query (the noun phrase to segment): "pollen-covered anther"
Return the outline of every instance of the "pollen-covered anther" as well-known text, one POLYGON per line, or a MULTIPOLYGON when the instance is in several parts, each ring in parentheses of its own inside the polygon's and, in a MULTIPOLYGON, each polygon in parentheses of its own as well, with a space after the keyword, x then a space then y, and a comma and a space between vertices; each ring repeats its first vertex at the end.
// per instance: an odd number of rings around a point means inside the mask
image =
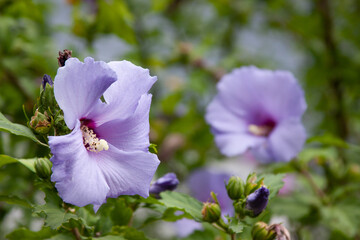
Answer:
POLYGON ((268 136, 271 132, 273 128, 272 126, 262 125, 264 126, 259 126, 254 124, 250 124, 248 127, 248 131, 254 135, 259 136, 268 136))
POLYGON ((108 150, 109 149, 108 142, 107 144, 106 140, 97 138, 97 137, 93 130, 89 128, 85 125, 81 126, 81 129, 83 137, 83 143, 87 150, 97 153, 104 150, 108 150))

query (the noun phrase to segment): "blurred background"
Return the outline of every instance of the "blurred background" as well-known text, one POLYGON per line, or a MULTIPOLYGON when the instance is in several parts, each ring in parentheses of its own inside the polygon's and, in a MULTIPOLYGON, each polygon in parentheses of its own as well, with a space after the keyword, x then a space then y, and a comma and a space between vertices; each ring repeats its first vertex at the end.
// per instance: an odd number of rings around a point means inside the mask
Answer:
MULTIPOLYGON (((331 139, 342 139, 356 145, 360 139, 360 83, 360 2, 355 0, 332 1, 326 0, 175 0, 0 0, 0 110, 10 121, 26 124, 25 112, 30 118, 33 114, 33 106, 39 93, 42 76, 47 73, 54 79, 58 67, 57 62, 58 50, 71 49, 74 56, 82 60, 88 56, 107 62, 125 59, 150 70, 151 75, 157 76, 158 80, 152 89, 153 99, 151 110, 151 142, 157 144, 161 163, 157 173, 159 177, 168 172, 175 172, 186 190, 186 178, 195 170, 200 168, 215 169, 245 177, 251 170, 259 168, 251 157, 228 159, 221 155, 215 145, 209 128, 204 119, 205 108, 216 93, 216 84, 222 75, 242 66, 253 65, 262 68, 287 70, 292 72, 304 88, 308 109, 303 119, 309 137, 318 135, 327 136, 331 139)), ((33 184, 35 176, 21 165, 6 165, 0 169, 0 194, 27 197, 31 202, 42 201, 42 195, 33 184)), ((0 203, 0 239, 13 229, 22 226, 35 230, 41 228, 42 220, 32 217, 30 211, 0 203)), ((285 221, 289 223, 296 239, 311 239, 314 235, 326 237, 332 232, 344 237, 339 229, 328 231, 328 220, 314 227, 306 214, 312 209, 308 208, 295 215, 285 211, 285 221)), ((0 153, 20 158, 49 155, 49 151, 23 138, 0 132, 0 153)), ((305 186, 301 187, 301 180, 290 175, 290 190, 300 189, 299 194, 309 192, 305 186)), ((274 215, 284 216, 281 207, 277 208, 274 204, 274 215)), ((169 239, 172 233, 162 231, 159 238, 169 239)), ((291 196, 294 207, 301 208, 295 201, 297 194, 291 196)), ((335 155, 329 150, 329 156, 335 155)))

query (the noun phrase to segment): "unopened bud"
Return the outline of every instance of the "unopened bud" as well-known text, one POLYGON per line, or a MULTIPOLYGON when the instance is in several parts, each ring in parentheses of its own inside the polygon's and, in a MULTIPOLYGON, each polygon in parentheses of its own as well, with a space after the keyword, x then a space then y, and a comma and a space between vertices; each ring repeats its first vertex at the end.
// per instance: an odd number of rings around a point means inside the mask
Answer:
POLYGON ((43 90, 45 90, 47 84, 51 86, 53 86, 53 82, 51 77, 48 75, 46 74, 43 76, 42 85, 43 90))
POLYGON ((35 164, 35 170, 37 174, 40 178, 46 179, 50 177, 51 173, 51 170, 52 164, 49 159, 45 158, 37 158, 35 164))
POLYGON ((257 222, 254 226, 251 233, 252 237, 253 240, 273 240, 276 238, 276 234, 275 231, 269 229, 269 227, 266 223, 262 222, 257 222))
POLYGON ((249 195, 251 193, 256 190, 257 185, 256 181, 257 179, 256 173, 251 173, 250 175, 249 173, 247 180, 246 179, 245 191, 245 195, 249 195))
POLYGON ((37 110, 35 112, 34 116, 31 117, 30 126, 36 133, 41 134, 46 134, 49 132, 51 125, 52 124, 48 121, 49 119, 45 111, 45 114, 40 113, 37 108, 37 110))
POLYGON ((211 203, 208 202, 204 203, 202 211, 201 211, 203 218, 204 221, 212 223, 215 222, 217 222, 221 216, 221 209, 219 205, 215 203, 211 203))
POLYGON ((269 189, 268 189, 264 186, 261 187, 247 197, 245 208, 247 214, 251 217, 255 217, 262 213, 265 209, 267 205, 268 201, 269 193, 269 189))
POLYGON ((269 226, 269 230, 275 232, 276 238, 278 240, 291 240, 291 237, 289 231, 281 224, 273 224, 269 226))
POLYGON ((244 197, 244 183, 242 179, 240 177, 232 176, 226 185, 227 193, 230 199, 235 200, 239 199, 243 197, 244 197))
POLYGON ((179 181, 175 173, 167 173, 167 174, 155 181, 150 187, 149 192, 157 197, 159 197, 159 194, 164 191, 168 190, 171 191, 175 189, 179 183, 179 181))

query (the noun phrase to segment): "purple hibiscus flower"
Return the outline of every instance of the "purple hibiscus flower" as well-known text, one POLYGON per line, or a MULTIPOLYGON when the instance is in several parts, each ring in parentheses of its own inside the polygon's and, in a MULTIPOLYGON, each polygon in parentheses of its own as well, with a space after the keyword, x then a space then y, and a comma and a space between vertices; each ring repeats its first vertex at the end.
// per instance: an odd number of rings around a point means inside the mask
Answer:
POLYGON ((171 191, 175 189, 179 183, 179 181, 175 173, 168 173, 158 179, 151 185, 149 191, 151 195, 152 193, 155 197, 159 197, 159 194, 164 191, 171 191))
POLYGON ((53 164, 51 180, 54 182, 59 194, 64 201, 81 207, 92 203, 96 211, 110 197, 114 198, 120 195, 140 195, 144 197, 148 197, 150 183, 159 163, 157 156, 148 151, 149 143, 149 113, 152 95, 147 93, 157 78, 151 77, 149 71, 126 61, 118 61, 107 63, 100 61, 96 61, 88 57, 83 63, 75 58, 68 59, 64 67, 59 67, 54 83, 55 98, 63 111, 66 124, 72 131, 69 135, 49 137, 49 143, 53 156, 51 160, 53 164))
POLYGON ((232 157, 243 153, 250 149, 256 158, 262 162, 283 161, 288 161, 295 157, 302 148, 306 138, 305 130, 301 122, 301 118, 307 106, 304 97, 303 91, 292 74, 286 71, 274 71, 259 69, 253 66, 236 69, 223 77, 217 85, 218 91, 217 95, 210 104, 207 109, 206 120, 211 125, 212 131, 215 136, 216 143, 222 153, 227 156, 232 157))

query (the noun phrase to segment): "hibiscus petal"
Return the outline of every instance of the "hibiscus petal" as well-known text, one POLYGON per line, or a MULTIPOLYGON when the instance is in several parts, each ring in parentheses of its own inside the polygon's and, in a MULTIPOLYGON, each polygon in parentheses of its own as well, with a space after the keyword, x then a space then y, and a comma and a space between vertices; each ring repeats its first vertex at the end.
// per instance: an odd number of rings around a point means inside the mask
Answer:
POLYGON ((223 105, 221 100, 219 97, 215 97, 208 107, 206 112, 207 112, 205 117, 207 122, 210 124, 213 130, 216 129, 216 132, 223 133, 243 133, 247 132, 247 123, 245 123, 244 119, 239 117, 235 114, 228 108, 230 106, 223 105))
POLYGON ((76 120, 83 118, 86 118, 89 113, 96 105, 100 103, 99 99, 110 85, 116 81, 116 73, 104 62, 95 60, 89 57, 84 60, 84 64, 75 58, 68 59, 64 67, 59 68, 54 83, 54 89, 55 97, 60 107, 63 111, 66 124, 71 129, 75 128, 76 120))
POLYGON ((77 122, 74 129, 70 134, 62 136, 57 136, 49 137, 49 143, 53 157, 50 159, 53 163, 51 180, 57 184, 55 184, 60 196, 64 201, 81 207, 90 204, 95 204, 100 205, 104 203, 109 190, 110 189, 101 171, 98 166, 98 155, 95 153, 88 152, 83 145, 83 139, 79 121, 77 122))
POLYGON ((107 122, 101 125, 96 128, 96 132, 100 138, 104 138, 107 142, 119 149, 128 151, 137 150, 147 151, 150 144, 149 141, 149 114, 152 95, 150 94, 143 94, 140 99, 137 107, 134 114, 125 119, 119 119, 107 122))
POLYGON ((275 161, 289 161, 297 155, 302 149, 306 139, 306 131, 304 127, 299 120, 295 119, 289 119, 289 120, 282 122, 274 129, 269 138, 269 144, 272 150, 273 156, 275 161))
POLYGON ((99 164, 110 190, 107 197, 117 197, 120 195, 133 195, 137 194, 143 197, 149 197, 149 187, 153 176, 160 162, 155 154, 141 151, 127 152, 120 150, 109 144, 109 150, 101 152, 102 159, 99 164))
POLYGON ((236 134, 231 133, 221 134, 215 133, 215 141, 222 154, 226 156, 231 157, 236 156, 243 153, 250 148, 256 147, 264 143, 267 140, 263 137, 250 135, 251 134, 241 133, 234 133, 236 134))
POLYGON ((148 70, 135 65, 130 62, 126 61, 115 61, 107 63, 112 70, 116 72, 118 80, 105 91, 104 96, 105 101, 108 105, 102 114, 99 124, 115 119, 122 118, 126 118, 134 112, 142 95, 147 93, 156 81, 158 77, 151 77, 148 70))

